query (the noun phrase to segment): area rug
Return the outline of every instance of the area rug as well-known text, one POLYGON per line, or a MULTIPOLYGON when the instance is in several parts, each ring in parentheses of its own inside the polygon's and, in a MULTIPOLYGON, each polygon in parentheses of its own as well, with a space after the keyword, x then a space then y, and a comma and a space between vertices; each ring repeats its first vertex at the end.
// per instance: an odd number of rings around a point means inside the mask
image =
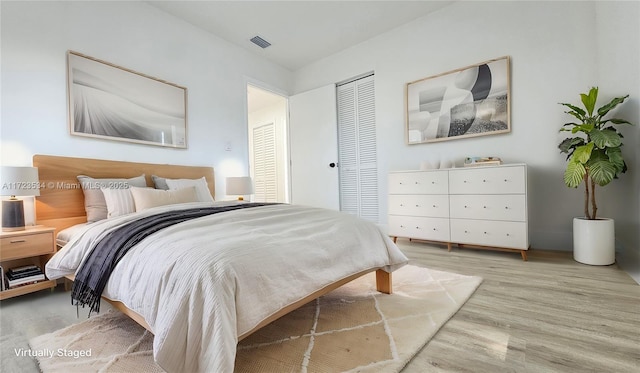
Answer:
MULTIPOLYGON (((364 276, 300 308, 268 325, 241 342, 238 347, 235 372, 398 372, 465 303, 481 283, 481 278, 433 270, 408 265, 393 273, 393 295, 379 294, 375 289, 375 273, 364 276)), ((43 373, 74 372, 160 372, 164 371, 154 362, 152 351, 153 335, 118 311, 111 311, 49 334, 30 340, 31 356, 35 356, 43 373)))

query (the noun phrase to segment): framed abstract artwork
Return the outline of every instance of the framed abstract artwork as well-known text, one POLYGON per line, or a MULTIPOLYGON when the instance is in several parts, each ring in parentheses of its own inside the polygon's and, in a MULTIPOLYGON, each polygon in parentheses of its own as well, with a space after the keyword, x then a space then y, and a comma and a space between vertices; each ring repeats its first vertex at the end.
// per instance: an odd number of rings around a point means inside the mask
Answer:
POLYGON ((510 120, 510 58, 506 56, 411 82, 406 85, 406 140, 408 144, 428 143, 477 136, 505 133, 511 131, 510 120))
POLYGON ((176 148, 187 148, 187 89, 180 86, 69 50, 67 54, 68 82, 69 130, 72 135, 82 136, 176 148))

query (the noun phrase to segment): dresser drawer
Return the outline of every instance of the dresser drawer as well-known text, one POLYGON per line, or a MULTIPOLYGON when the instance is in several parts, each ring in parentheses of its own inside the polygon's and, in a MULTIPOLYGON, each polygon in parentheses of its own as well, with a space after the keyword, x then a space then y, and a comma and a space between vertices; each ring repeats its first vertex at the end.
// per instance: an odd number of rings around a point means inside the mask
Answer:
POLYGON ((507 222, 459 219, 451 219, 451 242, 466 244, 474 244, 484 246, 510 248, 524 250, 528 250, 527 224, 524 222, 507 222))
POLYGON ((440 171, 426 171, 404 172, 389 173, 389 194, 448 194, 448 171, 444 170, 440 171))
POLYGON ((489 220, 516 221, 526 222, 526 195, 450 195, 450 213, 452 218, 480 219, 489 220))
POLYGON ((0 238, 0 259, 4 261, 13 259, 54 253, 53 236, 53 232, 43 232, 43 233, 19 235, 8 237, 0 238))
POLYGON ((445 218, 449 217, 449 196, 445 195, 389 195, 389 203, 388 208, 389 214, 396 215, 422 216, 427 217, 440 217, 445 218))
POLYGON ((445 218, 412 217, 410 216, 401 216, 389 215, 389 233, 391 236, 404 237, 427 240, 440 241, 449 241, 450 236, 449 231, 449 220, 445 218))
POLYGON ((457 169, 449 171, 449 186, 451 194, 524 194, 526 191, 526 171, 525 166, 503 166, 501 167, 485 167, 474 169, 457 169))

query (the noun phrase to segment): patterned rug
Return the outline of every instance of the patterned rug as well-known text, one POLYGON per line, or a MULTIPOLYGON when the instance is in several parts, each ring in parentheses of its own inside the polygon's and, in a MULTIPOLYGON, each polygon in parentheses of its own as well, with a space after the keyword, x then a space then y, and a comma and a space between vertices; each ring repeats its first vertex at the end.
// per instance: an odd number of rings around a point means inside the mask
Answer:
MULTIPOLYGON (((461 275, 412 266, 406 266, 393 273, 393 295, 388 295, 375 292, 375 273, 360 278, 300 308, 268 325, 241 342, 238 347, 235 372, 399 372, 408 362, 462 306, 481 283, 481 278, 461 275)), ((119 312, 115 311, 93 317, 88 320, 30 340, 31 349, 44 373, 71 372, 160 372, 164 371, 153 361, 152 349, 153 335, 119 312)))

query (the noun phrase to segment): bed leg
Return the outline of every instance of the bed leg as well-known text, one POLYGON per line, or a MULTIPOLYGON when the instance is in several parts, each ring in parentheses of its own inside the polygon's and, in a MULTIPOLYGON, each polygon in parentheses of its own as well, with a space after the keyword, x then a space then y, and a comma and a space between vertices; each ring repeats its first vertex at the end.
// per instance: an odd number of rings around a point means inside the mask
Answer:
POLYGON ((377 291, 387 294, 392 294, 392 274, 381 269, 376 270, 376 285, 377 291))

